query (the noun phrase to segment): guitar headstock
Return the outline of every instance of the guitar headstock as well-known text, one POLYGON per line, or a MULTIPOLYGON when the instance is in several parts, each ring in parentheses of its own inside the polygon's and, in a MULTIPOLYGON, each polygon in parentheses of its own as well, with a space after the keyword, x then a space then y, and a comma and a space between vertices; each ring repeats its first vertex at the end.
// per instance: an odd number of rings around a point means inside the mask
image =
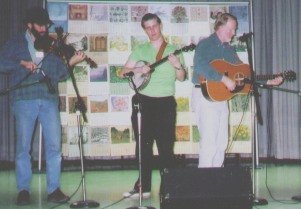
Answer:
POLYGON ((185 52, 192 51, 195 49, 196 45, 192 43, 191 44, 182 48, 181 50, 185 52))
POLYGON ((191 51, 195 49, 196 45, 192 43, 190 45, 186 46, 183 47, 183 48, 176 50, 175 50, 173 54, 176 55, 184 51, 185 52, 191 51))
POLYGON ((296 72, 295 72, 291 70, 287 71, 285 71, 279 74, 279 75, 283 77, 284 80, 289 81, 295 81, 296 79, 296 72))

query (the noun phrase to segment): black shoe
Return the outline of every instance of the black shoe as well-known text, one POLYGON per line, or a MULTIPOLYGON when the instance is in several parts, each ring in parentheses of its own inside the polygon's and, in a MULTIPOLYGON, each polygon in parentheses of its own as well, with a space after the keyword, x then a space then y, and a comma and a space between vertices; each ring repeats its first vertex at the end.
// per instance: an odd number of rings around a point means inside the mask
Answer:
POLYGON ((20 206, 25 205, 31 204, 30 203, 30 195, 28 191, 27 190, 23 190, 19 192, 17 198, 16 204, 20 206))
POLYGON ((62 203, 66 202, 70 200, 70 197, 66 195, 58 188, 50 194, 48 194, 48 196, 47 201, 49 202, 58 203, 62 203))

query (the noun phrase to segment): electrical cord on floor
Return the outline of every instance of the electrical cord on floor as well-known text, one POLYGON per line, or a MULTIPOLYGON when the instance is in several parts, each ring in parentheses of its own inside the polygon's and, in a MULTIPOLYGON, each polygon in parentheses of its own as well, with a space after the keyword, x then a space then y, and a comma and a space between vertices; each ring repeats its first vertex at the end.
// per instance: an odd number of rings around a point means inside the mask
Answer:
POLYGON ((128 199, 125 197, 122 198, 114 202, 113 203, 103 207, 100 209, 106 209, 115 205, 119 203, 125 199, 128 199))
MULTIPOLYGON (((83 180, 83 178, 85 177, 81 176, 81 179, 79 184, 75 191, 70 195, 70 200, 71 200, 73 196, 77 193, 82 184, 83 180)), ((67 203, 69 204, 69 200, 68 202, 61 203, 49 208, 49 209, 53 209, 66 204, 67 203)), ((81 134, 84 126, 84 124, 80 124, 80 132, 81 134)), ((82 138, 82 136, 79 136, 79 140, 83 139, 82 138)), ((79 142, 78 144, 78 145, 80 149, 79 142)))
MULTIPOLYGON (((71 200, 73 196, 77 193, 82 183, 83 179, 83 177, 82 177, 80 182, 76 189, 70 196, 70 200, 71 200)), ((61 206, 67 204, 69 204, 69 202, 63 202, 65 203, 60 203, 54 206, 49 208, 49 209, 53 209, 61 206)))
MULTIPOLYGON (((115 205, 119 203, 125 199, 128 199, 125 197, 122 198, 108 205, 101 208, 102 209, 106 209, 115 205)), ((70 201, 78 191, 82 183, 83 179, 82 177, 81 180, 78 186, 74 192, 70 195, 70 201)), ((70 204, 69 201, 67 202, 61 203, 49 208, 49 209, 53 209, 61 206, 66 204, 70 204)))
POLYGON ((265 164, 266 172, 265 185, 268 191, 269 195, 272 199, 273 201, 283 204, 293 205, 294 204, 299 204, 301 203, 293 200, 280 200, 275 198, 272 193, 268 185, 268 166, 266 165, 265 164))
MULTIPOLYGON (((117 204, 127 198, 124 197, 120 199, 115 202, 113 202, 113 203, 101 208, 101 209, 105 209, 113 206, 117 204)), ((73 196, 77 193, 79 189, 82 184, 83 179, 83 175, 81 178, 81 180, 78 186, 74 192, 70 195, 70 200, 71 200, 73 196)), ((70 204, 69 201, 67 202, 61 203, 49 208, 49 209, 53 209, 61 206, 66 204, 66 203, 70 204)), ((82 133, 83 127, 83 125, 81 125, 80 128, 81 129, 81 133, 82 133)))
MULTIPOLYGON (((283 204, 293 205, 294 204, 299 204, 301 203, 293 200, 281 200, 277 199, 273 196, 272 192, 269 187, 268 184, 268 167, 266 163, 265 165, 266 172, 265 175, 265 185, 267 190, 269 194, 269 195, 273 201, 283 204)), ((272 118, 271 116, 271 112, 273 108, 272 96, 273 95, 269 94, 267 98, 267 103, 272 105, 268 108, 267 109, 267 130, 267 135, 268 139, 270 139, 272 138, 271 130, 272 126, 269 125, 270 121, 268 120, 272 118)), ((270 158, 271 156, 271 149, 272 145, 271 140, 269 140, 267 144, 268 144, 267 153, 267 157, 270 158)), ((268 92, 270 93, 272 92, 268 92)))
MULTIPOLYGON (((111 204, 101 208, 101 209, 105 209, 113 206, 117 204, 127 198, 122 197, 124 198, 122 198, 119 200, 111 204)), ((74 192, 70 195, 70 200, 71 200, 73 196, 77 193, 81 185, 82 185, 83 177, 82 177, 80 182, 78 186, 74 192)), ((53 209, 61 206, 66 204, 67 203, 69 204, 69 202, 65 202, 66 203, 61 203, 54 206, 48 209, 53 209)), ((82 134, 83 126, 83 125, 80 126, 81 132, 82 134)))

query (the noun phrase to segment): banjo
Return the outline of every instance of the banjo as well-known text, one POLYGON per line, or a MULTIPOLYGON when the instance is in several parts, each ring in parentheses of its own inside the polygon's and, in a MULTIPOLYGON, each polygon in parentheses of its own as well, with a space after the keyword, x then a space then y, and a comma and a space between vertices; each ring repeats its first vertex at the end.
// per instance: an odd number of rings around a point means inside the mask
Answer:
MULTIPOLYGON (((146 74, 142 73, 138 73, 132 74, 133 75, 128 77, 130 87, 133 89, 135 89, 133 85, 135 85, 136 89, 139 91, 145 88, 148 84, 151 78, 151 73, 154 72, 156 67, 168 60, 168 56, 167 56, 163 58, 154 63, 149 66, 151 68, 150 72, 146 74), (131 81, 132 79, 132 83, 131 81)), ((174 51, 173 54, 176 55, 182 52, 186 52, 194 50, 196 46, 195 44, 191 44, 189 45, 184 47, 180 49, 174 51)), ((139 61, 138 63, 137 61, 136 67, 141 67, 148 64, 146 61, 139 61)))

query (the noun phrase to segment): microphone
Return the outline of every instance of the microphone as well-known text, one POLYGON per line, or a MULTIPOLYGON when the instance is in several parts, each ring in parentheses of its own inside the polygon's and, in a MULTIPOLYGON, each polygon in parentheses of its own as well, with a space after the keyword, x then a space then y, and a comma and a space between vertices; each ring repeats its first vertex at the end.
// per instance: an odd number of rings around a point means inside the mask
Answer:
POLYGON ((50 94, 54 94, 55 93, 55 89, 51 82, 50 78, 42 71, 41 70, 43 77, 43 79, 41 81, 46 83, 48 90, 50 94))
POLYGON ((127 78, 130 77, 134 76, 134 72, 132 71, 125 73, 122 75, 127 78))
POLYGON ((238 36, 238 40, 241 42, 244 42, 249 41, 247 40, 253 36, 253 33, 251 32, 247 33, 243 33, 243 35, 239 37, 238 36))

